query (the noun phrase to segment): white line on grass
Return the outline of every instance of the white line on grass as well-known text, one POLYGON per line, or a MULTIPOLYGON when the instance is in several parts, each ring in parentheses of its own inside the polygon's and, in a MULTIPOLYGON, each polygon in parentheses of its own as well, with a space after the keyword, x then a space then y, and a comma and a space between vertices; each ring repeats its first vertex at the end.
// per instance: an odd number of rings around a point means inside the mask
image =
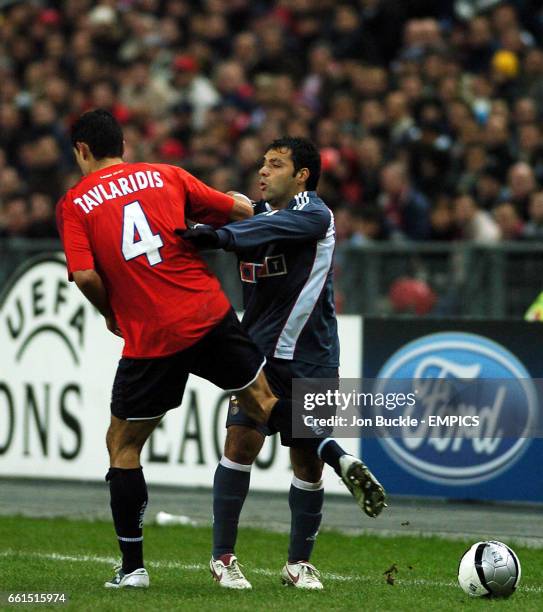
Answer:
MULTIPOLYGON (((93 555, 70 555, 55 553, 47 553, 31 551, 18 551, 10 549, 0 552, 0 557, 20 557, 44 559, 54 561, 77 562, 86 562, 115 565, 119 562, 119 558, 93 555)), ((174 561, 159 560, 146 562, 146 566, 158 569, 175 569, 187 571, 208 571, 208 564, 185 564, 174 561)), ((458 588, 457 582, 446 582, 421 579, 396 579, 397 585, 408 586, 426 586, 443 588, 448 587, 458 588)), ((323 578, 333 581, 344 582, 375 582, 375 577, 360 575, 344 575, 326 572, 322 572, 323 578)), ((262 568, 250 568, 250 573, 271 577, 275 577, 279 575, 278 571, 262 568)), ((520 586, 519 590, 534 593, 543 593, 543 587, 520 586)))

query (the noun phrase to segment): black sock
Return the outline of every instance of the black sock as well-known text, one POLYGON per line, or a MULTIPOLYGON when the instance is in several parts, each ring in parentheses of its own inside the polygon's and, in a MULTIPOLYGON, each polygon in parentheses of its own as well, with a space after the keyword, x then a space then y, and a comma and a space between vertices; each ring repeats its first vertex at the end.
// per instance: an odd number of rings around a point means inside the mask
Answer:
POLYGON ((217 559, 224 554, 233 553, 236 541, 240 514, 249 489, 251 465, 242 465, 231 461, 224 456, 217 467, 215 474, 213 488, 213 558, 217 559))
POLYGON ((109 481, 112 513, 116 533, 119 541, 119 545, 122 555, 122 568, 125 573, 130 573, 139 568, 144 567, 143 560, 143 518, 148 499, 147 488, 141 467, 132 469, 110 468, 105 481, 109 481))
POLYGON ((324 490, 321 483, 310 483, 302 481, 294 476, 289 493, 289 504, 291 511, 291 527, 288 557, 289 562, 309 561, 315 542, 322 518, 322 509, 324 497, 324 490))
POLYGON ((341 472, 339 460, 343 455, 348 454, 334 439, 328 438, 325 440, 318 440, 319 444, 317 452, 318 456, 326 463, 331 466, 338 475, 341 476, 341 472))

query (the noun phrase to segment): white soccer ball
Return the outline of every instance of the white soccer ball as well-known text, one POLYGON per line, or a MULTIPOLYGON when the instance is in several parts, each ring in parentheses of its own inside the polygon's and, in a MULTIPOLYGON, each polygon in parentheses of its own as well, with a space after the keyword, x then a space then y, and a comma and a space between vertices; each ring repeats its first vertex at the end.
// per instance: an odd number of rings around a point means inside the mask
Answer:
POLYGON ((514 592, 520 581, 521 575, 521 568, 519 560, 515 552, 503 543, 496 541, 476 542, 466 551, 461 559, 458 570, 458 580, 461 587, 470 596, 479 597, 483 596, 494 597, 508 597, 514 592))

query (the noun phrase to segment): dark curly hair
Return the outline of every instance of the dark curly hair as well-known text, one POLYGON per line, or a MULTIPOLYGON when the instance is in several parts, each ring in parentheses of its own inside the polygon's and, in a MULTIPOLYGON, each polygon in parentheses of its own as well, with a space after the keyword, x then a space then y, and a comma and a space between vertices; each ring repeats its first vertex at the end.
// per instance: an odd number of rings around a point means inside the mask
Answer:
POLYGON ((110 112, 103 109, 97 109, 85 113, 78 118, 73 125, 71 131, 71 141, 74 148, 77 142, 82 142, 88 145, 91 152, 96 160, 111 157, 122 157, 124 150, 123 139, 123 135, 121 127, 116 119, 110 112))
POLYGON ((290 149, 294 168, 294 174, 306 167, 309 171, 309 176, 306 182, 306 189, 312 191, 316 189, 320 177, 321 167, 321 161, 320 154, 314 143, 307 139, 299 137, 285 137, 275 140, 267 147, 265 153, 272 150, 290 149))

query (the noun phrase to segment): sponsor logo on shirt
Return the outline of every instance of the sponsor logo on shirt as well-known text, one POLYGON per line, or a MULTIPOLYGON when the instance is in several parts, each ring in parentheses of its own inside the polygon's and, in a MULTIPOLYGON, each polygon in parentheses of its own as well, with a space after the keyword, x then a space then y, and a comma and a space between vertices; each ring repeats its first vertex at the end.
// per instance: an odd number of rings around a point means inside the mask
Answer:
POLYGON ((265 257, 263 263, 245 262, 240 262, 240 277, 243 282, 252 283, 256 283, 259 278, 266 278, 284 275, 288 272, 284 255, 282 254, 265 257))

